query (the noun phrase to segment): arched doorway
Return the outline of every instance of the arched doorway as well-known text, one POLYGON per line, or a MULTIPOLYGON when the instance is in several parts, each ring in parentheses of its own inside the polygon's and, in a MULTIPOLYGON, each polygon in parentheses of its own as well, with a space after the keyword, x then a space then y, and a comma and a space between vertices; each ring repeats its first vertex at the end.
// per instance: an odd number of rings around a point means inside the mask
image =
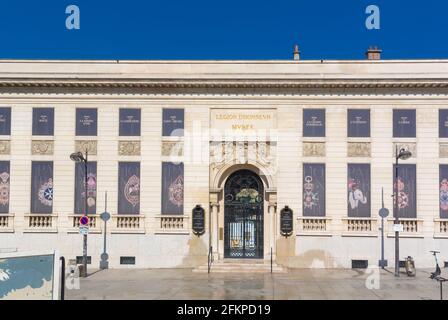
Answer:
POLYGON ((225 206, 224 219, 224 258, 247 258, 258 259, 263 258, 263 200, 264 190, 263 183, 259 176, 253 172, 245 169, 237 171, 230 175, 225 184, 224 191, 224 202, 225 206))

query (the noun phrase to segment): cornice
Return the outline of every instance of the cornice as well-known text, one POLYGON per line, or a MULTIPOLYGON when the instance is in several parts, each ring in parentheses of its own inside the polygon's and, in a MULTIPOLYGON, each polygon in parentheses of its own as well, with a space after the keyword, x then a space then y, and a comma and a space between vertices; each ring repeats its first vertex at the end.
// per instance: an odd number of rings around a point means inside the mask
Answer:
POLYGON ((0 79, 0 88, 24 88, 28 87, 33 88, 120 88, 185 89, 356 89, 398 89, 402 88, 411 89, 417 88, 421 89, 428 88, 448 88, 448 79, 336 79, 322 79, 318 80, 314 79, 281 80, 275 79, 235 79, 231 80, 225 79, 215 79, 211 80, 195 79, 146 79, 142 80, 138 79, 117 80, 111 79, 59 79, 27 79, 0 79))

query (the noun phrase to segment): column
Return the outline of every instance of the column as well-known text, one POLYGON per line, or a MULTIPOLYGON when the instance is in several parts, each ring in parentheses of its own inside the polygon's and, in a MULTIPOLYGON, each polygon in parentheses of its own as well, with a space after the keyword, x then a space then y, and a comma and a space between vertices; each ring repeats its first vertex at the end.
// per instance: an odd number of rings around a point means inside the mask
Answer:
POLYGON ((219 204, 217 203, 212 203, 210 204, 211 210, 211 244, 213 247, 213 255, 215 261, 219 258, 218 250, 219 242, 218 231, 219 233, 219 219, 218 221, 219 204))

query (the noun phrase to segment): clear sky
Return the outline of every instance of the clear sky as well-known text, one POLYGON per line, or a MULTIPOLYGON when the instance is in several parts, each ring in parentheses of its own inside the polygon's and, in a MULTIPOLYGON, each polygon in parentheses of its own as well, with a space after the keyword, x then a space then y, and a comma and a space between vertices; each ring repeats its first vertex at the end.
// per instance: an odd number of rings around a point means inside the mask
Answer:
POLYGON ((210 59, 246 59, 250 60, 269 59, 291 59, 293 44, 299 43, 303 59, 363 59, 366 48, 371 44, 382 47, 384 59, 448 58, 448 0, 370 0, 336 0, 332 1, 310 0, 277 0, 273 1, 235 0, 69 0, 2 0, 0 4, 0 58, 53 59, 210 59), (367 5, 376 4, 380 9, 380 30, 368 30, 365 25, 367 5), (66 30, 66 7, 71 4, 77 5, 80 10, 80 30, 66 30))

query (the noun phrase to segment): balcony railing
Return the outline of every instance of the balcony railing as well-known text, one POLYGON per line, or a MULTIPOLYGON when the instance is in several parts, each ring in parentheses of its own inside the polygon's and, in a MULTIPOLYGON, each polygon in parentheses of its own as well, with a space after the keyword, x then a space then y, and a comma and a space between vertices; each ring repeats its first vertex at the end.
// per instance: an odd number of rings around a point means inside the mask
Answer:
POLYGON ((57 215, 51 214, 25 214, 25 220, 26 232, 57 232, 58 219, 57 215))
POLYGON ((330 235, 329 228, 331 219, 326 217, 298 217, 298 235, 312 235, 317 234, 326 235, 330 235))
POLYGON ((5 232, 14 232, 14 215, 8 214, 0 214, 0 233, 5 232))
MULTIPOLYGON (((422 232, 422 227, 423 221, 422 219, 412 218, 400 218, 399 221, 400 224, 403 225, 403 229, 404 230, 400 231, 400 236, 407 237, 423 237, 422 232)), ((395 221, 392 217, 388 219, 388 235, 389 237, 393 237, 395 232, 394 231, 394 227, 395 221)))
POLYGON ((189 222, 189 217, 182 215, 160 215, 156 217, 158 229, 157 227, 156 233, 164 233, 185 234, 189 234, 190 230, 189 222))
POLYGON ((120 214, 112 216, 112 233, 145 233, 144 217, 139 215, 123 215, 120 214))

